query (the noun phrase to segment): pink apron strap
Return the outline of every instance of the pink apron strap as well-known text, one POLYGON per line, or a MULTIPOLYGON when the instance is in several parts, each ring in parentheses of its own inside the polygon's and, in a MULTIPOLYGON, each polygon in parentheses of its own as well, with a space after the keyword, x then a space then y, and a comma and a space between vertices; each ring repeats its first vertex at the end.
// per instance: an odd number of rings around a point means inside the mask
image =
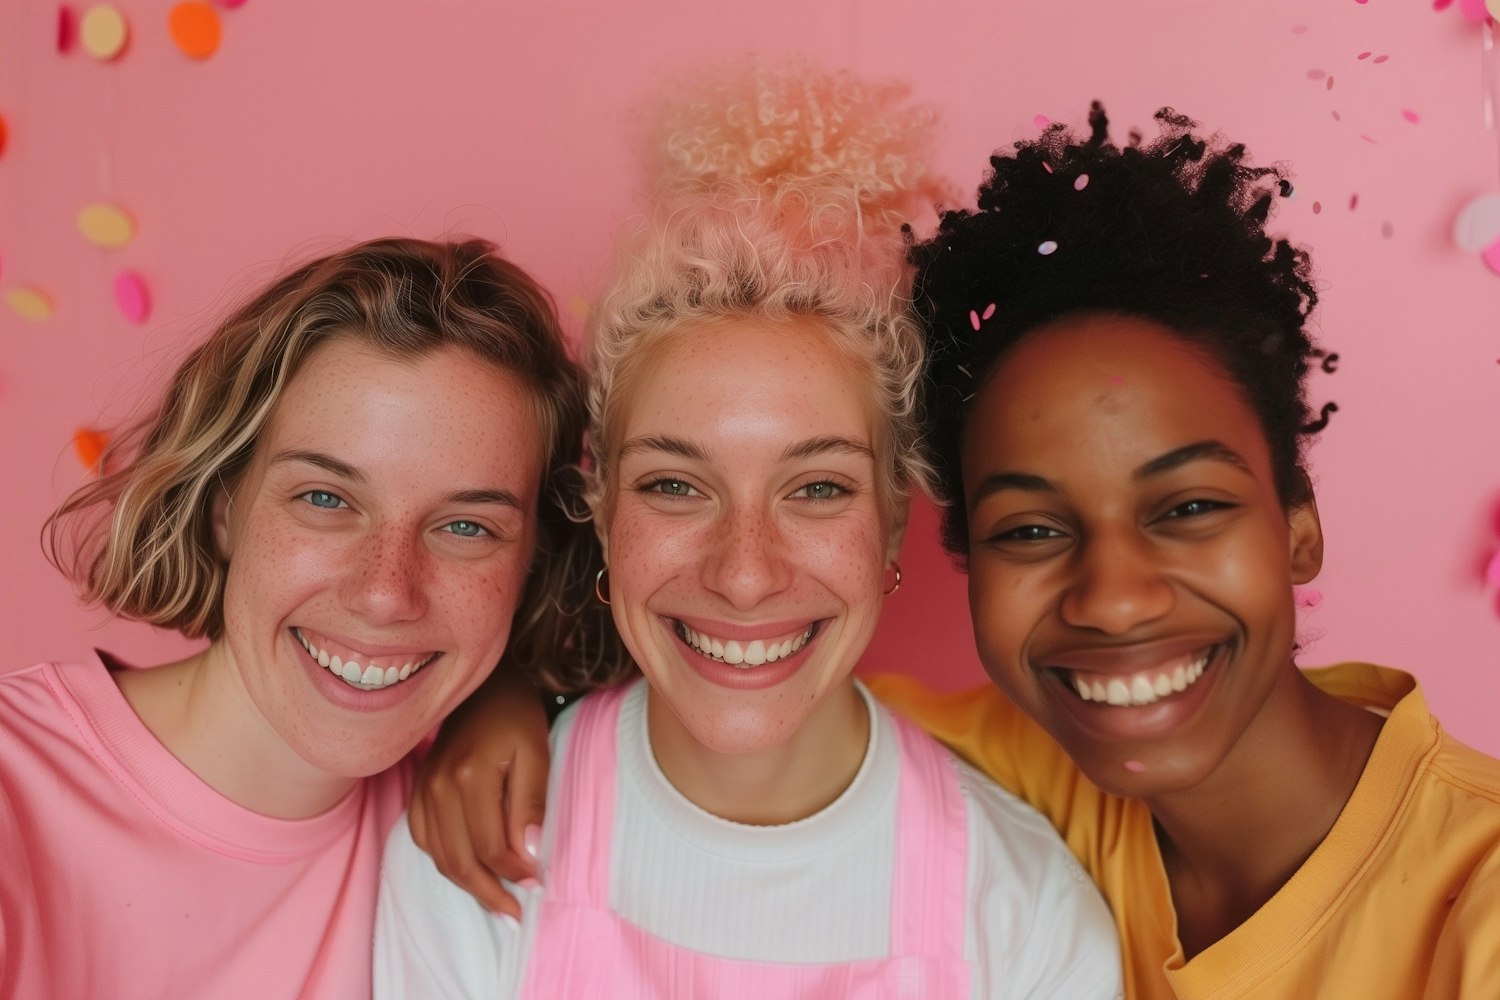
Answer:
POLYGON ((964 950, 968 824, 967 813, 954 760, 935 741, 903 719, 887 714, 893 720, 903 764, 898 799, 897 835, 891 922, 891 956, 913 955, 944 956, 962 962, 964 950))
POLYGON ((546 876, 550 896, 560 902, 604 909, 609 907, 611 849, 616 786, 619 721, 622 703, 630 685, 593 693, 580 702, 572 725, 559 788, 559 801, 549 806, 549 814, 557 824, 551 841, 555 847, 546 876))

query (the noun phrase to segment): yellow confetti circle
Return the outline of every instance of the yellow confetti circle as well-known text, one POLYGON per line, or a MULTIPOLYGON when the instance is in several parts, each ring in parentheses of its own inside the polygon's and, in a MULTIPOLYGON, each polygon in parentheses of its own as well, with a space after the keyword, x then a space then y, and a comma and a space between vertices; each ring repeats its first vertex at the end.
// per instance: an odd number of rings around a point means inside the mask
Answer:
POLYGON ((84 15, 79 25, 79 39, 85 51, 98 60, 105 61, 114 59, 124 49, 128 36, 127 24, 119 10, 106 4, 91 7, 84 15))
POLYGON ((53 307, 50 298, 40 290, 30 287, 17 287, 9 290, 6 294, 7 305, 18 315, 28 320, 39 322, 47 320, 52 315, 53 307))
POLYGON ((129 243, 135 234, 133 221, 120 207, 108 203, 93 203, 80 210, 77 221, 78 227, 83 236, 97 246, 104 248, 118 248, 129 243))

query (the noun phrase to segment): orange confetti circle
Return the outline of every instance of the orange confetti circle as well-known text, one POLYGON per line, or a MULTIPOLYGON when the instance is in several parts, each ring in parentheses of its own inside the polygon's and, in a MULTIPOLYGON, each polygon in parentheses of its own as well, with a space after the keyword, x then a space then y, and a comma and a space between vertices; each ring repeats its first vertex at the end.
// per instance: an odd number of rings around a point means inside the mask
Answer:
POLYGON ((73 439, 74 449, 82 465, 91 472, 99 475, 103 472, 101 461, 110 441, 109 432, 85 428, 76 429, 73 439))
POLYGON ((174 6, 169 13, 169 31, 174 42, 184 54, 197 59, 205 59, 214 54, 220 44, 222 32, 218 13, 209 3, 198 0, 188 0, 174 6))

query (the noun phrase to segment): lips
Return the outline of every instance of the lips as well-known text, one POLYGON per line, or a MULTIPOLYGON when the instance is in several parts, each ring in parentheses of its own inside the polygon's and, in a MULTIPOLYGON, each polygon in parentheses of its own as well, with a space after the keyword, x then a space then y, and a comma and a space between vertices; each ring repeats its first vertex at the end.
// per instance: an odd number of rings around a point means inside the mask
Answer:
POLYGON ((439 655, 438 651, 379 654, 359 652, 351 647, 341 646, 318 634, 295 627, 292 632, 311 658, 350 686, 360 690, 379 690, 406 680, 439 655))

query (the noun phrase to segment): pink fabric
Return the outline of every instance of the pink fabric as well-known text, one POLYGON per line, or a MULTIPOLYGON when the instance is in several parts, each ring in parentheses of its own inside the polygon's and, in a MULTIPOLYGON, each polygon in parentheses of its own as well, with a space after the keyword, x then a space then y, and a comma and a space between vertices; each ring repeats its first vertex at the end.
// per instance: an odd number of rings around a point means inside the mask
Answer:
POLYGON ((411 781, 405 765, 367 781, 326 814, 304 821, 275 820, 243 809, 214 792, 169 753, 139 722, 100 660, 74 665, 41 664, 0 677, 0 998, 216 998, 367 998, 378 871, 386 835, 400 814, 411 781))
MULTIPOLYGON (((609 911, 610 847, 616 780, 616 739, 623 690, 592 697, 580 705, 566 756, 556 815, 555 849, 522 995, 527 1000, 608 996, 616 1000, 700 996, 729 1000, 839 997, 860 1000, 920 997, 966 998, 971 974, 963 957, 967 828, 966 813, 953 764, 944 751, 896 719, 902 761, 889 957, 834 965, 796 965, 721 958, 691 951, 654 937, 609 911)), ((817 919, 805 913, 788 919, 817 919)))

